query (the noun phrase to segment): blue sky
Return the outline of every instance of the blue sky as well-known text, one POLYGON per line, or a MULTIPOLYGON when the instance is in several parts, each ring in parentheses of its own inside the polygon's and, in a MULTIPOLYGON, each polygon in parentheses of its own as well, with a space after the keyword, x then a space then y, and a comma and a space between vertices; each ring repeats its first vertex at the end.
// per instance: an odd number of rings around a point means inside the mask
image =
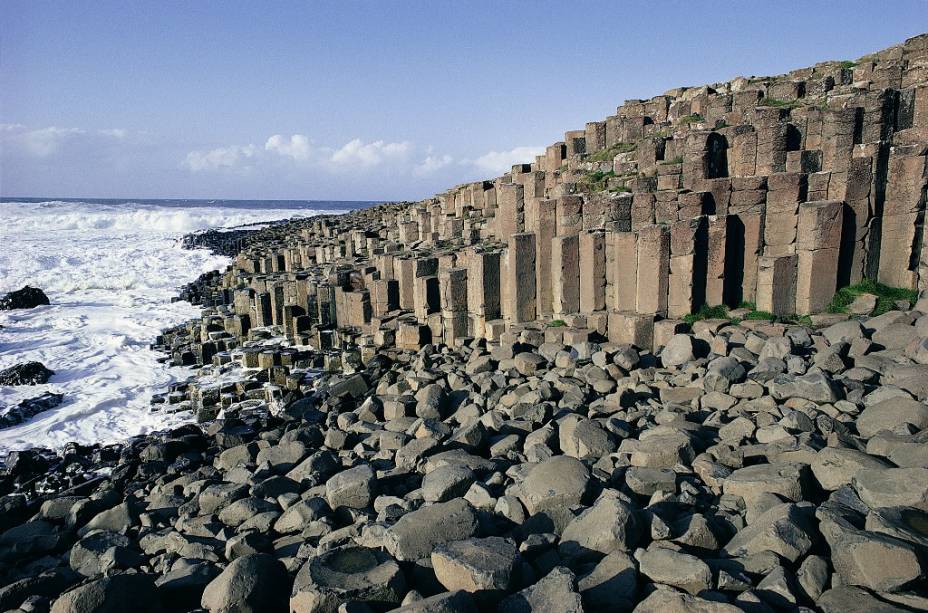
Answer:
POLYGON ((852 59, 928 30, 928 1, 861 2, 402 2, 398 1, 286 2, 129 1, 57 2, 6 0, 0 3, 0 195, 9 196, 391 199, 424 197, 457 183, 493 176, 588 121, 605 118, 626 98, 646 98, 680 85, 696 85, 746 75, 775 74, 828 59, 852 59))

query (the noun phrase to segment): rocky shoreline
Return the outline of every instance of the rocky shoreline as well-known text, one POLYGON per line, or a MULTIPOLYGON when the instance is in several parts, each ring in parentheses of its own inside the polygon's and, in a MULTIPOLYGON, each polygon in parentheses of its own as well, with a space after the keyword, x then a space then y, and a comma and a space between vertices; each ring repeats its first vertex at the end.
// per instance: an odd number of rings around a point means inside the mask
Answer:
POLYGON ((169 363, 196 367, 196 376, 153 398, 153 411, 190 411, 198 422, 113 445, 13 452, 0 475, 0 610, 65 612, 165 610, 330 612, 577 611, 699 612, 817 610, 833 613, 928 610, 928 259, 922 245, 928 161, 928 35, 852 62, 827 62, 784 75, 672 90, 649 101, 629 101, 607 119, 570 132, 538 159, 492 181, 464 184, 425 201, 384 204, 342 215, 300 219, 242 233, 205 233, 186 242, 235 257, 228 269, 202 275, 180 295, 202 307, 201 317, 163 332, 155 345, 169 363))
POLYGON ((252 372, 257 398, 224 407, 222 418, 109 446, 67 447, 60 456, 38 450, 11 453, 1 480, 0 607, 6 610, 145 610, 276 611, 395 610, 408 611, 712 611, 811 608, 827 611, 924 610, 928 464, 922 433, 928 425, 928 298, 911 308, 842 322, 820 329, 763 322, 698 321, 689 333, 674 335, 657 355, 630 345, 586 341, 569 345, 552 340, 554 328, 524 331, 509 342, 464 341, 454 348, 428 345, 417 352, 385 350, 342 372, 293 381, 296 365, 324 362, 312 349, 295 355, 284 393, 267 396, 268 371, 252 372))

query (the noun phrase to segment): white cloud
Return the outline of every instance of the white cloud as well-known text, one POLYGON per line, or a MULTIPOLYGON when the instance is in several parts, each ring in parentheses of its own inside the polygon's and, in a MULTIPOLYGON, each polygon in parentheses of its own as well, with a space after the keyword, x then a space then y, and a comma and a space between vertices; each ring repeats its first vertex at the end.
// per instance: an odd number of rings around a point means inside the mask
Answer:
POLYGON ((431 174, 453 163, 453 158, 447 154, 438 156, 430 154, 421 162, 413 168, 413 174, 420 176, 431 174))
POLYGON ((305 160, 309 159, 312 150, 310 141, 307 136, 300 134, 294 134, 290 136, 289 140, 279 134, 275 134, 267 139, 265 146, 265 150, 277 153, 282 156, 289 157, 299 161, 305 160))
POLYGON ((128 135, 128 131, 125 129, 102 129, 104 130, 99 130, 99 134, 117 139, 125 139, 128 135))
POLYGON ((256 147, 252 145, 234 146, 220 147, 205 151, 192 151, 188 153, 184 161, 185 166, 194 172, 224 169, 236 169, 245 161, 256 156, 256 147))
POLYGON ((67 141, 81 135, 85 134, 84 130, 76 128, 60 128, 52 126, 45 128, 30 130, 20 124, 4 124, 3 131, 10 141, 21 148, 27 156, 43 158, 57 153, 67 141))
POLYGON ((356 138, 346 144, 331 155, 330 162, 340 166, 353 166, 358 165, 368 167, 380 165, 385 162, 405 159, 412 150, 412 144, 406 141, 397 143, 387 143, 382 140, 366 143, 356 138))
POLYGON ((520 146, 507 151, 491 151, 469 162, 482 171, 497 175, 503 174, 511 170, 512 165, 519 163, 529 163, 534 161, 535 156, 544 153, 546 147, 520 146))

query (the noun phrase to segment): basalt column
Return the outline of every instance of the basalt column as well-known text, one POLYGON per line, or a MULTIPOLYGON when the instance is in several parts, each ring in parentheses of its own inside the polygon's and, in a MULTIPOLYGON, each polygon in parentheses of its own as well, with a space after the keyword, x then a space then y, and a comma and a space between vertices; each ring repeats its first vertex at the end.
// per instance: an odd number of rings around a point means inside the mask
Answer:
POLYGON ((836 291, 839 252, 841 242, 843 218, 843 201, 821 201, 806 203, 800 206, 797 239, 796 313, 807 314, 822 311, 828 304, 836 291))
POLYGON ((580 290, 579 297, 579 310, 584 313, 591 313, 605 309, 605 287, 606 283, 605 264, 605 234, 600 231, 585 231, 579 235, 580 290))
POLYGON ((508 250, 507 283, 508 287, 507 298, 510 303, 507 310, 511 323, 520 323, 532 321, 536 318, 536 248, 535 244, 536 238, 535 233, 517 233, 510 236, 508 250))
POLYGON ((454 346, 455 340, 468 336, 468 268, 452 268, 439 273, 439 282, 442 322, 445 345, 454 346))
POLYGON ((666 315, 668 303, 670 254, 670 233, 666 225, 650 225, 640 229, 638 235, 637 282, 636 311, 645 314, 666 315))
POLYGON ((554 314, 559 317, 578 312, 580 308, 580 274, 579 238, 576 234, 569 236, 558 236, 553 239, 551 252, 552 262, 552 289, 554 314))

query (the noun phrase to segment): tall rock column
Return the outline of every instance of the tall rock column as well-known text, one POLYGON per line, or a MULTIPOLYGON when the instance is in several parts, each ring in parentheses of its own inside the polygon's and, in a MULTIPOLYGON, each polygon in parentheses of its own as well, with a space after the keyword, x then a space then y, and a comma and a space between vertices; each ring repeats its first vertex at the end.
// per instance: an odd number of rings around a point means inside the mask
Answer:
POLYGON ((925 146, 915 146, 895 147, 891 149, 882 222, 882 232, 878 281, 896 287, 916 288, 918 264, 921 254, 921 242, 925 210, 926 172, 925 146))
POLYGON ((442 321, 444 334, 444 341, 446 345, 453 346, 455 341, 468 335, 468 268, 459 267, 441 271, 439 275, 439 285, 442 321))
POLYGON ((512 323, 520 323, 532 321, 536 316, 536 237, 534 233, 517 233, 510 236, 508 250, 507 283, 507 299, 510 303, 507 312, 512 323))
POLYGON ((537 286, 536 307, 539 315, 553 313, 552 292, 552 240, 556 234, 556 200, 539 200, 535 209, 535 219, 532 225, 536 234, 536 280, 537 286))
POLYGON ((577 235, 554 237, 551 247, 552 267, 552 283, 553 313, 559 317, 569 314, 578 312, 580 308, 580 271, 579 239, 577 235))
POLYGON ((666 225, 650 225, 640 229, 638 235, 638 242, 636 312, 647 314, 666 315, 668 303, 669 273, 670 257, 670 234, 666 225))
POLYGON ((673 318, 680 318, 699 309, 706 302, 706 273, 708 253, 708 239, 706 218, 702 216, 677 222, 671 226, 670 274, 668 296, 668 317, 673 318))
POLYGON ((800 207, 797 237, 796 313, 803 314, 820 312, 828 305, 836 290, 839 254, 841 242, 843 218, 843 202, 834 200, 804 203, 800 207))
POLYGON ((606 283, 605 264, 605 234, 600 231, 585 231, 579 235, 579 256, 580 270, 579 279, 580 285, 579 310, 584 313, 591 313, 597 311, 602 311, 605 307, 605 287, 606 283))
POLYGON ((607 282, 612 284, 612 301, 609 308, 618 311, 632 311, 636 310, 638 254, 637 234, 633 232, 609 232, 607 236, 608 263, 607 268, 607 282))
POLYGON ((467 255, 468 267, 468 273, 467 277, 468 289, 467 293, 468 307, 473 323, 473 335, 484 338, 486 322, 501 318, 501 303, 500 284, 501 262, 500 251, 482 252, 474 251, 467 255))

